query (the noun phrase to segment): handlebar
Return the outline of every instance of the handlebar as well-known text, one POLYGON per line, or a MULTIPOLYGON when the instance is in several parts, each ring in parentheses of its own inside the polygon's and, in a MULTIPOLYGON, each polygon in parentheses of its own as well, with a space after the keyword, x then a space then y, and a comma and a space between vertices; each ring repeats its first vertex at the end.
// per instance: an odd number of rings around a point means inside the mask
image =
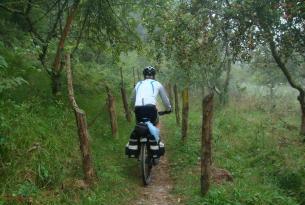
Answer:
POLYGON ((159 111, 158 113, 161 117, 161 115, 169 114, 173 111, 159 111))

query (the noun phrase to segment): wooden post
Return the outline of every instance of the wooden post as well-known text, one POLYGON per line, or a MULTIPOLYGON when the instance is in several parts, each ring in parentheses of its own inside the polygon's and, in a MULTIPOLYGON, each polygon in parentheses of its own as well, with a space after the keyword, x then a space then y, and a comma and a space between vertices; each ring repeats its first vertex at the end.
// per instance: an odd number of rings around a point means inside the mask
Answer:
POLYGON ((115 99, 111 92, 111 91, 107 84, 106 86, 105 86, 108 99, 107 100, 108 108, 110 119, 110 121, 111 129, 113 137, 116 137, 118 133, 117 134, 118 128, 116 115, 115 104, 115 99))
POLYGON ((182 140, 185 141, 187 137, 188 128, 188 124, 189 108, 189 89, 187 86, 182 92, 182 99, 183 103, 182 112, 182 127, 181 131, 182 135, 182 140))
POLYGON ((121 87, 120 87, 122 98, 122 100, 124 108, 126 120, 129 122, 131 122, 131 112, 130 114, 128 103, 126 91, 124 83, 123 72, 121 67, 120 67, 121 83, 121 87))
POLYGON ((139 82, 141 79, 139 69, 137 69, 137 76, 139 82))
MULTIPOLYGON (((301 106, 301 123, 300 134, 301 136, 305 136, 305 96, 304 94, 300 94, 298 97, 299 102, 301 106)), ((305 138, 303 140, 305 143, 305 138)))
POLYGON ((173 100, 172 91, 172 87, 171 83, 168 83, 166 86, 166 88, 170 102, 173 107, 173 100))
POLYGON ((87 124, 85 111, 79 108, 75 100, 74 93, 72 75, 70 59, 70 54, 65 55, 66 65, 66 71, 67 77, 68 93, 69 101, 73 109, 75 116, 78 129, 78 133, 79 137, 81 154, 82 156, 82 160, 84 175, 84 180, 86 184, 91 185, 94 181, 95 174, 94 171, 92 164, 90 148, 89 137, 89 133, 87 128, 87 124))
POLYGON ((213 93, 211 93, 203 99, 202 104, 202 137, 201 141, 202 145, 201 160, 201 194, 206 195, 209 190, 210 185, 211 171, 211 167, 212 159, 211 161, 212 151, 212 130, 213 108, 213 93))
POLYGON ((135 69, 133 66, 133 87, 135 87, 136 83, 135 69))
POLYGON ((174 91, 175 107, 175 111, 176 121, 177 125, 180 125, 180 117, 179 102, 179 95, 176 83, 174 86, 174 91))

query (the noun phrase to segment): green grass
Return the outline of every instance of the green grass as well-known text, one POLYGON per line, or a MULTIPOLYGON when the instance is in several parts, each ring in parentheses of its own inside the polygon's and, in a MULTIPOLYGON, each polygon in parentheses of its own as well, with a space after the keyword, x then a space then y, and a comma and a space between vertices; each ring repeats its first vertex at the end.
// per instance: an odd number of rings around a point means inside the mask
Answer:
MULTIPOLYGON (((97 183, 90 189, 78 188, 76 181, 83 178, 78 137, 73 112, 68 104, 65 92, 56 100, 51 98, 48 78, 42 73, 33 72, 28 79, 30 86, 21 87, 11 92, 1 95, 0 106, 0 204, 15 204, 17 199, 21 197, 32 200, 34 204, 105 204, 109 205, 124 204, 131 204, 140 192, 141 187, 138 165, 135 160, 126 159, 123 151, 134 123, 128 124, 124 118, 120 97, 117 95, 117 106, 119 133, 115 140, 111 135, 108 113, 105 104, 105 91, 96 89, 87 90, 93 86, 89 83, 82 87, 83 80, 75 81, 81 83, 74 86, 79 106, 86 111, 89 126, 96 117, 95 123, 89 128, 93 162, 97 177, 97 183), (14 197, 15 201, 6 199, 14 197)), ((285 109, 276 110, 273 115, 264 110, 264 104, 255 105, 255 101, 251 100, 222 109, 216 109, 214 121, 213 144, 213 162, 215 166, 229 170, 233 176, 235 182, 218 185, 213 184, 209 193, 206 197, 201 197, 199 186, 200 171, 199 167, 201 124, 200 109, 193 106, 190 115, 190 130, 186 145, 180 142, 180 130, 175 128, 174 115, 163 118, 167 132, 167 151, 170 161, 171 174, 175 183, 173 192, 187 204, 193 205, 200 204, 256 204, 304 204, 305 192, 304 147, 298 134, 298 126, 299 120, 296 115, 287 113, 285 109)))
POLYGON ((7 100, 1 100, 0 127, 0 204, 16 204, 18 198, 23 197, 27 200, 32 200, 34 204, 105 204, 109 205, 128 204, 136 197, 141 187, 137 161, 126 158, 124 154, 125 145, 128 140, 133 124, 128 124, 124 118, 119 95, 117 99, 117 107, 119 130, 119 135, 115 140, 111 135, 108 113, 105 106, 105 98, 104 91, 99 92, 76 89, 78 105, 87 112, 87 120, 89 125, 95 117, 99 115, 96 121, 89 129, 93 162, 97 177, 97 183, 90 189, 78 188, 76 181, 83 178, 78 138, 74 115, 67 102, 65 94, 56 101, 52 100, 50 96, 44 93, 49 92, 47 84, 40 81, 42 87, 39 91, 40 95, 36 98, 32 95, 27 96, 24 88, 17 89, 7 100))
MULTIPOLYGON (((213 184, 207 196, 203 198, 200 194, 200 149, 201 123, 200 112, 198 108, 193 108, 190 114, 190 132, 186 143, 182 144, 180 140, 180 128, 170 129, 167 140, 167 152, 169 156, 171 172, 175 182, 174 194, 183 199, 184 203, 189 205, 204 204, 213 204, 217 205, 226 204, 265 204, 280 204, 284 205, 291 204, 305 204, 304 198, 305 182, 305 174, 304 165, 305 157, 304 153, 305 149, 298 132, 298 116, 284 115, 282 111, 276 110, 282 115, 270 114, 264 111, 259 111, 254 107, 243 106, 239 104, 239 106, 233 105, 223 109, 216 109, 214 117, 213 144, 213 162, 214 166, 228 170, 232 175, 235 181, 221 184, 213 184), (293 128, 292 130, 287 129, 282 121, 289 122, 293 128)), ((165 126, 173 128, 175 127, 174 115, 166 121, 165 126)))

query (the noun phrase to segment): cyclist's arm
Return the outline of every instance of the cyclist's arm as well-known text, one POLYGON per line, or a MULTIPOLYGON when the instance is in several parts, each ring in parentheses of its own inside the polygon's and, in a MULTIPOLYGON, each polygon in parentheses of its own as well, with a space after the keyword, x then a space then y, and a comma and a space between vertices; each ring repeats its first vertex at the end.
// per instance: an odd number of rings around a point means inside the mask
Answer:
POLYGON ((173 110, 172 109, 170 102, 165 89, 163 86, 163 85, 160 84, 159 94, 164 105, 166 110, 169 111, 173 110))

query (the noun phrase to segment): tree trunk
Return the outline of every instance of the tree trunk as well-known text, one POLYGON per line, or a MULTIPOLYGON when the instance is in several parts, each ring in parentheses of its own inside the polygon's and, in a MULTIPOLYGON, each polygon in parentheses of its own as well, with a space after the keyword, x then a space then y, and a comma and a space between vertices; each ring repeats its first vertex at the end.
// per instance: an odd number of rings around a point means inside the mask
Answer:
POLYGON ((174 91, 175 105, 175 111, 176 121, 177 125, 180 125, 180 116, 179 103, 179 99, 177 86, 175 83, 174 87, 174 91))
POLYGON ((226 105, 228 103, 229 97, 228 92, 229 86, 231 75, 231 60, 229 60, 227 61, 226 70, 226 76, 224 84, 223 90, 221 94, 220 100, 222 105, 226 105))
POLYGON ((211 167, 212 159, 211 161, 212 153, 212 128, 213 108, 213 94, 210 94, 204 98, 202 102, 202 137, 201 144, 202 142, 201 163, 201 194, 206 195, 209 190, 210 185, 211 171, 211 167))
POLYGON ((295 81, 295 80, 287 68, 285 63, 282 60, 276 49, 276 45, 272 38, 269 39, 269 47, 271 51, 273 57, 279 67, 285 76, 289 83, 291 87, 292 87, 297 90, 298 90, 299 93, 298 100, 300 103, 302 115, 301 118, 301 125, 300 134, 303 136, 305 136, 305 97, 305 91, 301 85, 295 81))
POLYGON ((54 96, 58 95, 61 87, 61 77, 60 73, 52 73, 51 76, 51 82, 52 92, 53 96, 54 96))
POLYGON ((300 101, 301 111, 301 125, 300 134, 303 136, 305 136, 305 95, 300 94, 298 97, 299 103, 300 101))
POLYGON ((182 131, 182 140, 185 141, 187 137, 188 128, 188 124, 189 108, 189 89, 187 86, 182 92, 182 99, 183 103, 182 112, 182 128, 181 133, 182 131))
POLYGON ((135 69, 133 66, 133 87, 135 87, 136 83, 135 69))
POLYGON ((137 69, 137 76, 139 82, 141 79, 139 69, 137 69))
POLYGON ((168 95, 171 105, 173 105, 173 100, 172 91, 172 87, 171 83, 168 83, 167 86, 166 85, 168 95))
POLYGON ((76 0, 72 6, 70 10, 69 14, 67 17, 63 32, 61 34, 60 40, 59 40, 55 57, 52 68, 52 91, 53 95, 57 95, 59 93, 60 89, 60 81, 61 65, 60 67, 61 62, 62 50, 63 52, 64 48, 65 41, 70 31, 72 23, 76 14, 80 0, 76 0), (53 80, 53 76, 57 76, 56 77, 57 80, 53 80))
POLYGON ((269 102, 271 103, 270 106, 270 112, 272 113, 274 110, 276 106, 274 99, 275 95, 274 90, 275 86, 273 81, 272 80, 270 87, 269 85, 270 93, 269 92, 270 96, 269 102))
POLYGON ((108 99, 107 106, 108 104, 108 108, 110 119, 111 129, 113 137, 116 137, 118 133, 117 132, 118 130, 117 121, 115 107, 115 99, 111 92, 111 91, 107 85, 106 86, 106 90, 108 99))
POLYGON ((131 112, 130 114, 128 103, 126 91, 124 81, 123 75, 122 68, 120 68, 121 80, 121 86, 120 91, 121 89, 122 100, 124 108, 126 120, 129 122, 131 122, 131 112))
POLYGON ((84 111, 78 107, 78 106, 75 100, 73 86, 72 73, 71 71, 70 56, 68 53, 66 56, 66 68, 67 76, 68 94, 69 100, 72 107, 74 111, 75 116, 78 129, 78 133, 79 137, 81 154, 82 156, 82 160, 84 175, 84 180, 86 184, 91 185, 93 184, 95 175, 94 173, 94 169, 93 169, 91 156, 89 138, 89 133, 87 127, 86 115, 84 111))
POLYGON ((125 87, 121 87, 121 92, 123 103, 125 114, 126 120, 129 122, 131 122, 132 118, 131 120, 131 114, 129 110, 128 101, 125 87))

